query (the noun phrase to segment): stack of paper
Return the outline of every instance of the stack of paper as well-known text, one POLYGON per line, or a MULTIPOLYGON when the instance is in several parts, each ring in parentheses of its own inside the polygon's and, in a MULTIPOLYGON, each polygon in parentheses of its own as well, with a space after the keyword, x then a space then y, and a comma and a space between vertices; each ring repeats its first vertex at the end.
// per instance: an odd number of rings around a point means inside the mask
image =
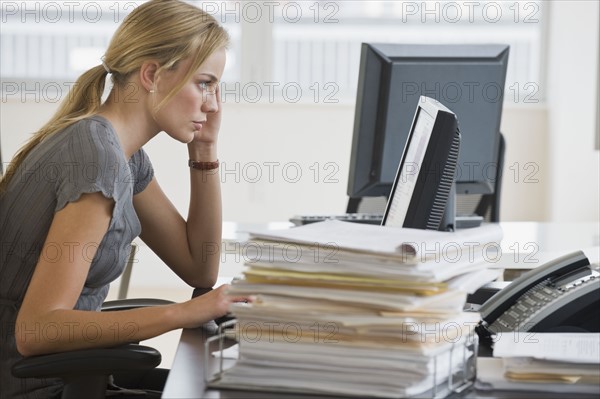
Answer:
POLYGON ((240 357, 236 365, 220 376, 220 383, 224 385, 385 397, 402 397, 421 394, 446 379, 451 372, 461 368, 465 361, 464 343, 470 339, 480 315, 462 311, 467 293, 496 278, 499 272, 487 269, 491 247, 497 248, 502 232, 496 225, 452 233, 393 228, 334 221, 327 221, 281 231, 250 231, 245 277, 232 285, 232 295, 254 295, 257 299, 251 304, 234 304, 231 310, 238 320, 237 333, 240 344, 240 357))
POLYGON ((478 373, 478 389, 484 389, 538 391, 569 393, 589 393, 600 395, 600 334, 594 333, 505 333, 500 336, 494 346, 494 358, 486 359, 480 359, 480 365, 478 373))

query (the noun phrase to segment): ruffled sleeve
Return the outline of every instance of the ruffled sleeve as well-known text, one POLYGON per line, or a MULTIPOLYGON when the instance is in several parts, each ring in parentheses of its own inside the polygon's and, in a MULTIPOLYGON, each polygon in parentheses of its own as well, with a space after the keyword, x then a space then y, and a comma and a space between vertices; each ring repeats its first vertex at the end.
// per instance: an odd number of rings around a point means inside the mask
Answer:
POLYGON ((129 167, 119 146, 115 141, 115 136, 108 126, 93 119, 76 124, 68 139, 55 154, 53 162, 46 165, 45 176, 55 179, 56 199, 55 212, 64 208, 67 203, 76 201, 82 194, 98 192, 118 202, 131 188, 131 184, 127 180, 129 167))

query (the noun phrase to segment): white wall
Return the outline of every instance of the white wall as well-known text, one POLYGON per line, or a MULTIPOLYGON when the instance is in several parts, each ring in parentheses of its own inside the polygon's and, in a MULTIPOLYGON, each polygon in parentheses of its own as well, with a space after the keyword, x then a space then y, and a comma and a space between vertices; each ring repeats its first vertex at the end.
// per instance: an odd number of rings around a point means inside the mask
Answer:
POLYGON ((549 17, 548 80, 547 88, 548 98, 548 123, 550 170, 549 219, 557 221, 599 220, 600 208, 599 191, 600 174, 599 151, 595 150, 594 133, 597 114, 596 96, 599 42, 599 1, 553 1, 548 3, 550 13, 549 17))
MULTIPOLYGON (((346 190, 351 144, 354 108, 353 104, 233 104, 225 104, 219 144, 225 220, 241 222, 285 221, 295 214, 316 213, 343 213, 347 202, 346 190)), ((543 106, 521 106, 505 108, 501 128, 507 140, 506 169, 503 185, 501 216, 503 220, 547 220, 548 203, 548 170, 546 134, 546 112, 543 106)), ((163 134, 158 136, 145 147, 153 162, 158 180, 182 214, 187 215, 189 189, 186 147, 163 134)), ((28 132, 33 132, 49 118, 57 105, 44 103, 22 103, 15 100, 1 104, 2 116, 0 130, 4 155, 7 161, 26 138, 28 132)))

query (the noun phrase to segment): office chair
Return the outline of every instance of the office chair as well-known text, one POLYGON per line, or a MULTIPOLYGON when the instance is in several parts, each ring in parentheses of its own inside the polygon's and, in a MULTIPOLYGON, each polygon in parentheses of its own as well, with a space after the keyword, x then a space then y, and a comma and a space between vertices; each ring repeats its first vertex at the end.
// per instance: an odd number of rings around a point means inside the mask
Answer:
POLYGON ((496 173, 494 183, 494 193, 481 195, 466 195, 458 194, 456 200, 456 205, 457 215, 466 215, 473 214, 482 216, 485 222, 491 222, 496 223, 500 221, 500 202, 504 162, 506 142, 503 135, 500 132, 496 173))
POLYGON ((135 262, 135 256, 137 252, 138 248, 136 244, 132 242, 131 246, 131 250, 129 255, 128 260, 121 276, 117 297, 118 300, 123 300, 127 298, 128 291, 133 265, 135 262))
MULTIPOLYGON (((12 369, 13 376, 24 378, 62 378, 64 385, 61 399, 82 398, 104 398, 107 390, 109 375, 122 372, 147 370, 152 369, 159 365, 162 358, 160 352, 150 347, 132 343, 112 348, 87 349, 25 358, 16 363, 12 369)), ((133 244, 121 281, 119 288, 118 300, 105 302, 102 306, 102 311, 118 311, 153 306, 172 304, 172 301, 148 298, 132 299, 125 299, 137 246, 133 244)))
MULTIPOLYGON (((500 202, 505 150, 505 141, 504 137, 500 132, 500 137, 498 149, 498 157, 494 187, 494 194, 476 195, 471 194, 467 195, 458 194, 456 198, 456 207, 457 215, 470 215, 475 214, 483 217, 486 222, 500 222, 500 202)), ((346 213, 384 213, 387 202, 387 197, 371 197, 353 198, 349 198, 346 213)))
MULTIPOLYGON (((152 369, 159 365, 162 359, 160 352, 153 348, 133 343, 111 348, 88 349, 30 357, 19 360, 12 368, 12 373, 15 377, 24 378, 61 378, 64 383, 61 399, 78 399, 82 398, 97 399, 105 398, 109 375, 121 372, 147 370, 152 369)), ((126 300, 108 301, 103 304, 102 311, 117 311, 143 307, 169 304, 174 302, 158 299, 130 299, 126 300)))
MULTIPOLYGON (((159 365, 162 359, 160 352, 153 348, 133 343, 116 347, 80 350, 25 358, 17 362, 12 369, 13 376, 24 378, 61 378, 64 383, 61 399, 78 399, 83 397, 92 399, 105 397, 109 379, 109 375, 123 372, 149 370, 159 365)), ((132 299, 121 299, 126 297, 132 266, 137 246, 133 244, 119 288, 119 300, 105 302, 102 306, 102 311, 119 311, 137 308, 172 304, 172 301, 148 298, 132 299)))

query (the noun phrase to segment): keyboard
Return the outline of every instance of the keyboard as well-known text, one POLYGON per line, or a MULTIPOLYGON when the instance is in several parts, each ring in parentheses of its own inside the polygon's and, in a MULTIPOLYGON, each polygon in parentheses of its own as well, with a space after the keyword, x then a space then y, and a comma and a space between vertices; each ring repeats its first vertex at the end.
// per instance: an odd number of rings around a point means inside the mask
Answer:
MULTIPOLYGON (((383 219, 383 214, 369 213, 346 213, 348 214, 326 215, 298 215, 291 218, 288 220, 297 226, 328 220, 338 220, 350 222, 380 225, 383 219)), ((463 229, 477 227, 481 225, 483 218, 477 215, 472 215, 468 216, 457 216, 455 220, 455 229, 463 229)))
POLYGON ((372 224, 380 225, 383 218, 383 214, 361 213, 346 213, 348 214, 326 215, 296 215, 288 220, 298 226, 328 220, 336 220, 359 223, 372 224))

